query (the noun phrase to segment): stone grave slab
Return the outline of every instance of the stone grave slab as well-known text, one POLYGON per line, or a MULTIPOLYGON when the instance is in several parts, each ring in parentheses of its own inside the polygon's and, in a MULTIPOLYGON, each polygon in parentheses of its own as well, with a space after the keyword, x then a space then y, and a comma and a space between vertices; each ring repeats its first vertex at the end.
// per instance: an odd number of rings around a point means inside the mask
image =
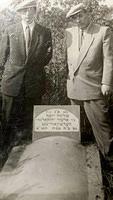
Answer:
POLYGON ((76 105, 74 106, 34 106, 33 128, 33 141, 43 137, 60 135, 61 136, 66 136, 72 138, 73 138, 79 142, 80 142, 80 106, 76 105))
POLYGON ((30 145, 25 145, 13 148, 11 153, 3 169, 0 174, 0 200, 104 200, 104 196, 102 186, 102 181, 100 161, 99 154, 98 150, 95 145, 83 146, 80 142, 80 106, 35 106, 34 110, 33 131, 33 141, 30 145))
POLYGON ((0 174, 0 200, 104 200, 104 197, 102 187, 102 181, 100 164, 98 151, 95 145, 85 146, 80 145, 82 144, 77 143, 75 139, 63 136, 50 136, 35 141, 31 144, 26 146, 22 146, 13 148, 8 160, 0 174))

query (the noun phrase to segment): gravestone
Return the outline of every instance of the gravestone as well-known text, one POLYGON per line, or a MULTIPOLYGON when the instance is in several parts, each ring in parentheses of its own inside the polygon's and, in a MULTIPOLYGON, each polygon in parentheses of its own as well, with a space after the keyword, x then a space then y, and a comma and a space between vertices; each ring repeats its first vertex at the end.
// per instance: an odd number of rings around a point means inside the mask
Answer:
POLYGON ((55 136, 57 135, 62 136, 66 136, 72 138, 73 138, 79 142, 80 142, 80 107, 78 106, 34 106, 34 111, 33 130, 33 141, 43 137, 51 136, 55 136))
POLYGON ((80 110, 79 106, 44 106, 36 106, 34 109, 34 125, 33 144, 25 145, 13 148, 8 160, 5 165, 0 175, 0 200, 68 200, 104 200, 104 196, 102 188, 102 182, 101 169, 99 157, 99 153, 95 145, 85 146, 81 145, 80 140, 80 110))

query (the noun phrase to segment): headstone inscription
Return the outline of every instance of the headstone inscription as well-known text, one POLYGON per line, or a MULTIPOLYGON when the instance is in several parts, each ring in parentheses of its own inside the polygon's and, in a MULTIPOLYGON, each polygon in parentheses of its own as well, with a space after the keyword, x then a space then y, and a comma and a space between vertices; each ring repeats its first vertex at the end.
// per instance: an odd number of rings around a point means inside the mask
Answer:
POLYGON ((33 141, 43 137, 60 135, 61 136, 66 136, 72 138, 73 138, 79 142, 80 140, 80 107, 78 106, 41 106, 35 106, 34 109, 33 131, 33 141))

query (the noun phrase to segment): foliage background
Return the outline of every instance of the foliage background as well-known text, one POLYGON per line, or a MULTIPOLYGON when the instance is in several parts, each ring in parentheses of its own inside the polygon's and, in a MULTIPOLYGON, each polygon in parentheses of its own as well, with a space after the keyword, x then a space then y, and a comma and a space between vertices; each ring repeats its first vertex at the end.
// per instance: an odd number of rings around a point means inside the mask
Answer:
MULTIPOLYGON (((100 6, 99 3, 102 0, 48 0, 37 0, 37 19, 39 23, 45 26, 50 28, 52 32, 53 44, 53 56, 51 61, 48 66, 44 67, 46 68, 47 81, 46 79, 46 93, 43 97, 43 104, 52 104, 50 105, 57 104, 55 105, 69 104, 69 101, 66 96, 66 75, 67 77, 66 71, 65 50, 65 29, 68 25, 72 25, 68 20, 67 22, 65 17, 67 13, 71 6, 75 5, 78 3, 86 1, 90 3, 91 7, 93 8, 94 20, 99 23, 105 23, 105 20, 103 20, 105 15, 109 10, 106 6, 100 6)), ((12 5, 11 4, 12 10, 8 9, 4 10, 0 13, 0 34, 1 36, 4 31, 4 29, 8 26, 13 23, 16 23, 19 19, 19 18, 15 12, 14 9, 17 4, 23 0, 13 0, 12 5)))
MULTIPOLYGON (((52 33, 53 51, 53 55, 52 59, 49 64, 45 67, 46 73, 46 93, 43 97, 43 99, 42 104, 51 105, 65 105, 69 104, 69 100, 67 99, 66 92, 66 80, 67 76, 66 69, 65 48, 65 28, 68 26, 72 26, 73 24, 66 20, 65 16, 69 9, 74 5, 81 2, 89 2, 91 7, 93 8, 93 13, 94 17, 93 18, 96 23, 103 24, 110 26, 111 28, 113 27, 112 22, 108 19, 107 21, 106 19, 106 15, 107 15, 112 11, 106 6, 100 6, 99 2, 101 2, 101 0, 41 0, 37 0, 37 19, 39 23, 45 26, 50 28, 52 33)), ((23 0, 13 0, 12 5, 12 9, 6 9, 1 12, 0 13, 0 39, 2 35, 6 27, 7 27, 11 24, 15 23, 19 20, 20 20, 14 10, 15 6, 23 0)), ((81 109, 81 116, 82 116, 81 120, 82 134, 83 141, 85 135, 86 142, 89 141, 92 131, 90 126, 86 117, 83 109, 81 109)), ((109 190, 108 193, 110 193, 109 190)))
MULTIPOLYGON (((111 9, 106 6, 100 6, 100 4, 101 0, 46 0, 40 1, 42 0, 37 0, 37 21, 41 24, 45 26, 50 28, 52 33, 53 52, 53 56, 52 59, 49 64, 45 67, 46 73, 46 93, 43 97, 43 99, 42 104, 51 105, 65 105, 70 104, 69 100, 67 99, 66 90, 66 81, 67 75, 65 53, 65 29, 67 26, 71 26, 74 24, 71 22, 66 20, 65 16, 69 9, 73 6, 81 2, 89 3, 90 5, 93 9, 93 18, 96 23, 105 24, 106 24, 112 27, 112 25, 111 21, 107 20, 106 21, 106 16, 109 12, 110 14, 110 10, 111 9)), ((0 36, 2 35, 6 27, 13 23, 15 23, 20 19, 16 12, 15 13, 15 8, 22 0, 13 0, 12 3, 11 8, 13 9, 7 9, 3 10, 0 14, 0 36)), ((82 128, 83 132, 90 132, 91 129, 88 122, 83 110, 84 109, 81 110, 82 114, 82 128)))

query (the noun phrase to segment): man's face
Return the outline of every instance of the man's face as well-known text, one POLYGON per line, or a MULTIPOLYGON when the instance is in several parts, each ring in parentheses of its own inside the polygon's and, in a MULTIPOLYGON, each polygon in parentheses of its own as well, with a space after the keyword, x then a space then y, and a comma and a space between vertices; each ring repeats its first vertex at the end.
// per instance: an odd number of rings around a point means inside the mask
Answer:
POLYGON ((77 13, 74 17, 74 19, 78 25, 81 29, 86 29, 90 23, 91 19, 90 15, 85 11, 84 11, 77 13))
POLYGON ((19 13, 23 21, 24 21, 29 24, 32 23, 32 22, 34 19, 36 15, 36 8, 32 7, 30 8, 26 8, 21 10, 19 13))

